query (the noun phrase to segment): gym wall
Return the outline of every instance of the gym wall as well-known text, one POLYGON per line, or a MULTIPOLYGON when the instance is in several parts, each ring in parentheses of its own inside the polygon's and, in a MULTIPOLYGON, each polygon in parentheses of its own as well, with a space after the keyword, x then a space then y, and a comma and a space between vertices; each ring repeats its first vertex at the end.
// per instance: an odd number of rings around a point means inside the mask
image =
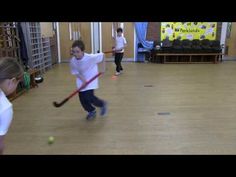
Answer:
MULTIPOLYGON (((69 22, 59 22, 59 30, 60 44, 61 60, 68 62, 71 57, 70 52, 73 41, 75 41, 70 39, 70 35, 69 22)), ((80 36, 81 38, 84 42, 86 46, 85 48, 85 52, 90 53, 92 52, 91 37, 91 23, 89 22, 71 22, 71 28, 72 32, 80 31, 80 36)), ((134 56, 134 27, 132 22, 125 22, 124 25, 124 34, 126 38, 128 45, 125 53, 124 58, 133 58, 134 56)), ((112 22, 102 22, 102 49, 103 51, 107 51, 111 50, 114 45, 114 41, 112 37, 112 22)), ((42 22, 41 25, 42 36, 47 37, 51 37, 55 36, 52 23, 48 22, 49 23, 42 22)), ((107 57, 108 58, 112 57, 111 54, 108 54, 107 57)), ((119 22, 117 22, 116 27, 118 23, 119 22)))
POLYGON ((53 37, 54 33, 55 34, 53 30, 52 22, 40 22, 41 33, 42 37, 53 37))

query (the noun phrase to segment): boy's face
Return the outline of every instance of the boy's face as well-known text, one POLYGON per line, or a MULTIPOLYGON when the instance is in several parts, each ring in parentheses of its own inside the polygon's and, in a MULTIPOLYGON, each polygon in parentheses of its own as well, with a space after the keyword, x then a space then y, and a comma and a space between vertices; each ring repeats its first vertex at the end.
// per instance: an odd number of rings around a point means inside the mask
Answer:
POLYGON ((117 35, 118 36, 122 36, 122 32, 118 32, 117 35))
POLYGON ((72 53, 76 58, 77 59, 82 59, 84 54, 83 50, 82 52, 81 49, 79 47, 75 47, 73 48, 72 49, 72 53))

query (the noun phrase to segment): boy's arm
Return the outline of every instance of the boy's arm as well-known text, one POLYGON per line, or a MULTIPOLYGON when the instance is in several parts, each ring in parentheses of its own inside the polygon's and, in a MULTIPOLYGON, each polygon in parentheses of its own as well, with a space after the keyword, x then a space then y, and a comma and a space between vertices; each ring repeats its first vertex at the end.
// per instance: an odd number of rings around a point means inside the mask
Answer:
POLYGON ((105 55, 103 55, 102 67, 102 71, 100 72, 105 73, 106 69, 105 55))
POLYGON ((70 63, 71 73, 73 75, 74 75, 81 80, 84 85, 86 83, 86 79, 75 69, 72 63, 70 63))
POLYGON ((127 42, 125 38, 124 39, 124 45, 123 49, 127 47, 127 42))
POLYGON ((102 73, 105 73, 106 67, 105 56, 103 52, 103 57, 102 61, 98 63, 100 65, 100 69, 98 70, 102 73))
POLYGON ((80 74, 76 74, 76 77, 80 79, 84 85, 86 82, 87 82, 85 78, 80 74))

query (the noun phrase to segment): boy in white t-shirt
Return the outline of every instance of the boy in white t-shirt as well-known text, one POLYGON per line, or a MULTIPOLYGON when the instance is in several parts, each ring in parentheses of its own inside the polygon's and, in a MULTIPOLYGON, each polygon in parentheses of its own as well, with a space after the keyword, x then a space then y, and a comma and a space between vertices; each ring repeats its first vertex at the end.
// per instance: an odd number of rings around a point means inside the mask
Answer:
POLYGON ((117 31, 117 35, 115 39, 115 48, 113 48, 113 51, 115 51, 115 57, 116 71, 115 75, 120 75, 120 74, 123 70, 122 65, 121 67, 121 63, 123 56, 124 52, 124 48, 128 45, 127 44, 125 37, 122 36, 123 31, 122 28, 118 28, 117 31))
POLYGON ((4 145, 3 141, 6 134, 10 126, 13 116, 13 109, 12 105, 9 101, 6 96, 9 95, 15 91, 19 82, 23 75, 23 70, 22 68, 17 61, 17 59, 11 58, 0 58, 0 155, 3 154, 4 145))
MULTIPOLYGON (((99 72, 98 68, 98 64, 101 63, 103 68, 102 69, 102 73, 106 72, 105 71, 105 62, 104 55, 103 53, 93 54, 88 54, 84 52, 85 48, 84 42, 80 40, 76 40, 72 45, 72 53, 74 56, 70 61, 71 74, 76 76, 76 83, 78 88, 79 88, 98 73, 99 72)), ((83 89, 79 92, 79 97, 81 104, 86 111, 88 112, 87 119, 88 120, 92 119, 96 117, 96 110, 94 106, 99 107, 100 107, 101 110, 100 115, 104 117, 107 112, 107 105, 106 101, 100 99, 94 95, 94 90, 98 88, 98 78, 94 80, 83 89)))

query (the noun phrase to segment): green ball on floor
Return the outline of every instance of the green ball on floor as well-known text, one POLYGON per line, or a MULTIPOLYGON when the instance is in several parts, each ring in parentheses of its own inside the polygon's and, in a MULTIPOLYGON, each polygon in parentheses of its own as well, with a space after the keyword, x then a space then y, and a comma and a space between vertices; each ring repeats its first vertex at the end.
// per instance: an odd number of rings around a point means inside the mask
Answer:
POLYGON ((53 144, 55 139, 53 136, 50 136, 48 139, 48 144, 53 144))

